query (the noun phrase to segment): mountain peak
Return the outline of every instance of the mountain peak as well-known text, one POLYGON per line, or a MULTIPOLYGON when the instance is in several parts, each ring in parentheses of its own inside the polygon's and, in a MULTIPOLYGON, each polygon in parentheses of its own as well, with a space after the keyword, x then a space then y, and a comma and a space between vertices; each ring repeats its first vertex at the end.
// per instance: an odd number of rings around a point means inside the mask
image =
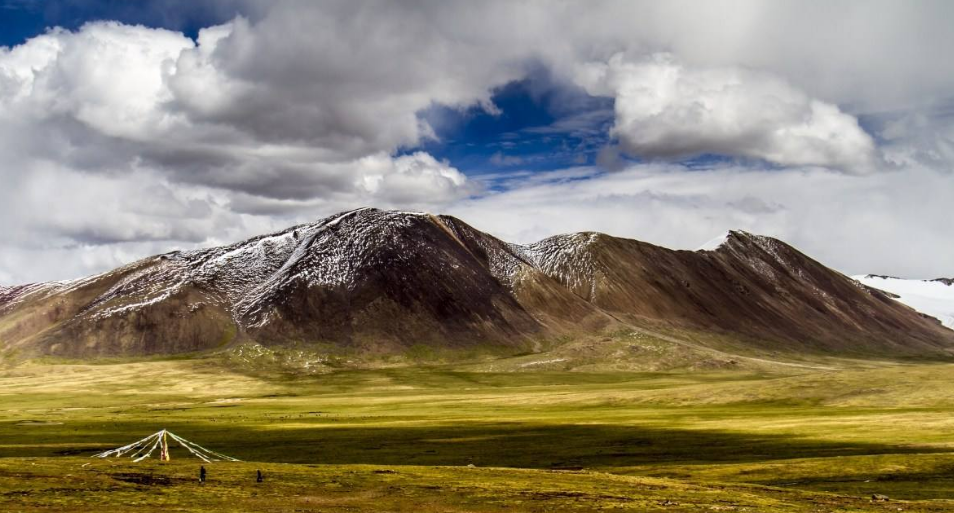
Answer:
POLYGON ((728 230, 711 239, 702 245, 695 249, 695 251, 715 251, 727 245, 730 241, 747 242, 753 242, 764 243, 773 241, 780 242, 776 239, 766 236, 754 234, 743 230, 733 229, 735 230, 728 230))

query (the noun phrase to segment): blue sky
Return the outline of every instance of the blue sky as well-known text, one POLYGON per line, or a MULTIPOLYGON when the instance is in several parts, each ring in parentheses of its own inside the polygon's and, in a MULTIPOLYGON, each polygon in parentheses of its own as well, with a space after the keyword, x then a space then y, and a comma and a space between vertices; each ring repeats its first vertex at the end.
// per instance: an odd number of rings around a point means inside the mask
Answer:
POLYGON ((596 164, 598 152, 610 143, 609 131, 613 121, 613 99, 593 97, 570 85, 555 83, 543 73, 525 79, 509 83, 494 90, 490 100, 498 111, 491 113, 478 105, 462 110, 437 105, 421 114, 435 129, 439 140, 425 142, 420 148, 439 158, 448 160, 457 168, 470 175, 482 175, 516 170, 543 171, 596 164))
POLYGON ((210 2, 179 0, 0 0, 0 46, 14 46, 44 31, 48 27, 61 27, 74 30, 91 21, 110 20, 180 31, 191 37, 195 36, 200 28, 224 22, 242 12, 239 3, 226 0, 210 2))

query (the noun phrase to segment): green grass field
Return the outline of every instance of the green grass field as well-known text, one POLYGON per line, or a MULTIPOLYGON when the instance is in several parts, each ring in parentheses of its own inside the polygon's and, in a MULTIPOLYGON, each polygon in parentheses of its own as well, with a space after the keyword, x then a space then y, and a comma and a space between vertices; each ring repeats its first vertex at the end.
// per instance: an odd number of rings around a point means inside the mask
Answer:
POLYGON ((582 511, 617 509, 636 511, 954 511, 954 365, 844 364, 831 371, 807 368, 652 372, 488 372, 486 366, 440 366, 328 371, 296 377, 267 369, 242 370, 221 357, 75 365, 63 362, 27 363, 0 371, 0 511, 207 511, 582 511), (173 462, 90 459, 93 453, 134 441, 163 428, 244 461, 240 463, 210 463, 208 483, 197 484, 198 461, 173 447, 173 462), (267 475, 264 484, 253 480, 259 468, 267 475), (890 502, 871 501, 875 493, 890 496, 890 502))

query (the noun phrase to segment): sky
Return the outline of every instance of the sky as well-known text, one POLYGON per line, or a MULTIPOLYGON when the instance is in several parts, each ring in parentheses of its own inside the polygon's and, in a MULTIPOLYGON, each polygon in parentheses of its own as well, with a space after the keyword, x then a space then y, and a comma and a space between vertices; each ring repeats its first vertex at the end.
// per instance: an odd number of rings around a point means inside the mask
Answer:
POLYGON ((954 275, 954 64, 954 3, 945 1, 666 0, 586 1, 242 1, 0 0, 0 285, 78 278, 163 252, 229 243, 361 206, 452 214, 507 241, 526 243, 559 233, 593 230, 690 251, 730 228, 778 237, 843 273, 929 278, 954 275))

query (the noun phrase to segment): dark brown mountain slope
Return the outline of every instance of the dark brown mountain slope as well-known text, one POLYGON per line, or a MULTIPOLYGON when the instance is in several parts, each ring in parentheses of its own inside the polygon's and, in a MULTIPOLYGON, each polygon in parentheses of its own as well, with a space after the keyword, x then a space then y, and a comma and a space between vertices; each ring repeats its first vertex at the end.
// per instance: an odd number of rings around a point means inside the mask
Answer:
POLYGON ((952 333, 877 290, 865 286, 816 262, 785 243, 771 238, 734 231, 715 250, 675 251, 645 243, 593 233, 559 236, 528 246, 537 265, 582 298, 619 318, 637 323, 645 319, 670 321, 676 326, 744 335, 751 341, 765 347, 823 351, 843 354, 881 352, 899 354, 933 353, 950 345, 952 333))
POLYGON ((254 289, 239 301, 238 318, 253 339, 276 344, 287 340, 328 341, 367 349, 392 350, 418 343, 460 348, 476 344, 494 344, 522 348, 528 336, 552 334, 554 330, 536 318, 560 303, 576 304, 576 310, 560 308, 561 320, 572 313, 572 321, 589 316, 601 317, 594 309, 518 258, 502 242, 450 218, 419 214, 395 213, 367 210, 348 215, 301 244, 301 257, 290 260, 280 272, 254 289), (538 275, 542 283, 537 289, 544 297, 543 306, 523 303, 513 287, 523 274, 538 275))

